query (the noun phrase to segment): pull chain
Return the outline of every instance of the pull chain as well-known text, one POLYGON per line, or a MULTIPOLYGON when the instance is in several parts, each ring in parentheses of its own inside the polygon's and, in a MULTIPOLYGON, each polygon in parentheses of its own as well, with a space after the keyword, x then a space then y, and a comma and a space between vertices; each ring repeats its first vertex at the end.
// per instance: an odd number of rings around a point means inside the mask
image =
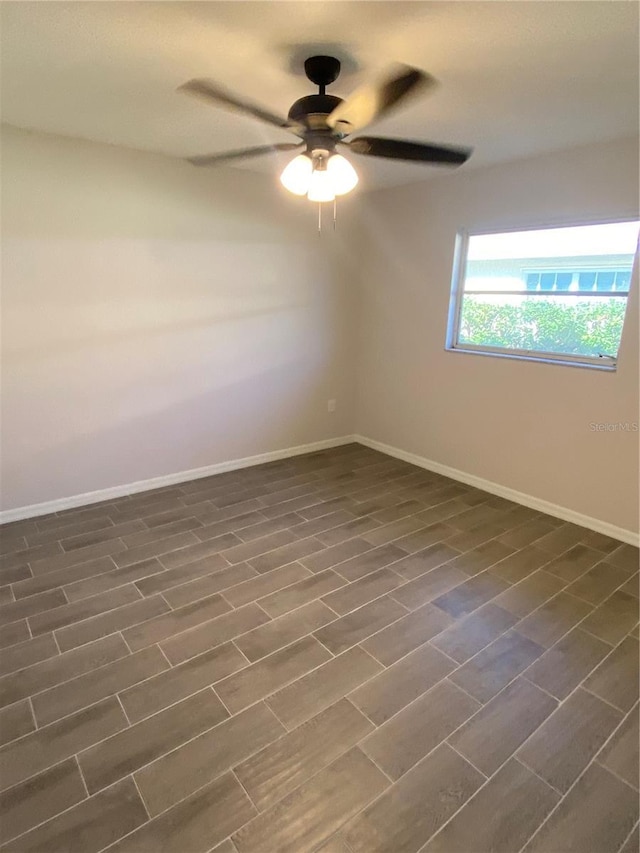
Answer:
POLYGON ((337 208, 337 200, 334 196, 333 209, 333 229, 335 232, 336 228, 337 208))
POLYGON ((322 204, 318 202, 318 233, 321 233, 322 227, 322 204))

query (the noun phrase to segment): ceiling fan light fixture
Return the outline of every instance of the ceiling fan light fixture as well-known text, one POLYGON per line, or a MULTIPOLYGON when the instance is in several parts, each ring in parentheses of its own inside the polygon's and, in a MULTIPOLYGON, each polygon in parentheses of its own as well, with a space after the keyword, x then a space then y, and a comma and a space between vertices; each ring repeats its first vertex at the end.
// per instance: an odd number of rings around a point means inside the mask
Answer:
POLYGON ((330 174, 326 168, 320 169, 315 168, 312 173, 307 196, 310 201, 317 202, 329 202, 335 200, 335 192, 332 179, 330 174))
POLYGON ((333 201, 337 195, 343 195, 351 191, 358 184, 358 176, 354 168, 343 156, 319 149, 312 152, 299 155, 292 160, 285 168, 280 177, 281 182, 286 189, 296 195, 307 195, 308 199, 314 202, 326 202, 333 201))
POLYGON ((306 195, 309 190, 313 171, 313 166, 311 158, 306 154, 300 154, 291 161, 285 168, 280 176, 280 180, 282 184, 287 190, 293 194, 301 196, 306 195))
POLYGON ((334 154, 329 159, 327 165, 327 173, 330 177, 335 195, 343 195, 348 193, 355 188, 358 183, 358 176, 355 170, 349 161, 340 154, 334 154))

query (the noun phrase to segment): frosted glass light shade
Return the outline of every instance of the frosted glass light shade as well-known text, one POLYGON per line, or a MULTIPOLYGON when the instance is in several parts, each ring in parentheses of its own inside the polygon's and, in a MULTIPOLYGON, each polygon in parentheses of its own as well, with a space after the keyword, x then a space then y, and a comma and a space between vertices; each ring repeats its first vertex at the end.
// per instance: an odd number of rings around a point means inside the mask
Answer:
POLYGON ((309 200, 316 202, 324 202, 333 201, 335 197, 335 193, 331 177, 327 169, 315 169, 312 173, 307 196, 309 200))
POLYGON ((327 172, 330 177, 334 193, 340 195, 350 192, 358 183, 358 176, 355 170, 348 160, 338 154, 334 154, 329 159, 327 165, 327 172))
POLYGON ((301 196, 306 194, 309 190, 313 168, 311 159, 307 156, 303 154, 296 157, 286 166, 281 175, 280 180, 284 187, 292 193, 301 196))

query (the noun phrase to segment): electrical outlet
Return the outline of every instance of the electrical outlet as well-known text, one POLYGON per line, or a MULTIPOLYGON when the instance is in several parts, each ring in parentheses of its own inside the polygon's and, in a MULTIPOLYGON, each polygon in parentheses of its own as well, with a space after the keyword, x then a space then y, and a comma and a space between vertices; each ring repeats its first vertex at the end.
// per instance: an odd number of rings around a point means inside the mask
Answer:
POLYGON ((327 409, 329 413, 335 412, 336 408, 337 402, 335 399, 331 399, 327 401, 327 409))

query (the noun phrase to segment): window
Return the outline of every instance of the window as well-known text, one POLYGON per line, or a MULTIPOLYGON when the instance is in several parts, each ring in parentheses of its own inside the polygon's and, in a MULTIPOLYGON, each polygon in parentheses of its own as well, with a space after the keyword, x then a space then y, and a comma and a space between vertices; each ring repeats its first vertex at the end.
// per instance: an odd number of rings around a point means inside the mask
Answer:
POLYGON ((601 224, 483 234, 458 233, 447 343, 447 349, 614 369, 621 338, 632 271, 637 249, 640 221, 626 221, 601 224))

